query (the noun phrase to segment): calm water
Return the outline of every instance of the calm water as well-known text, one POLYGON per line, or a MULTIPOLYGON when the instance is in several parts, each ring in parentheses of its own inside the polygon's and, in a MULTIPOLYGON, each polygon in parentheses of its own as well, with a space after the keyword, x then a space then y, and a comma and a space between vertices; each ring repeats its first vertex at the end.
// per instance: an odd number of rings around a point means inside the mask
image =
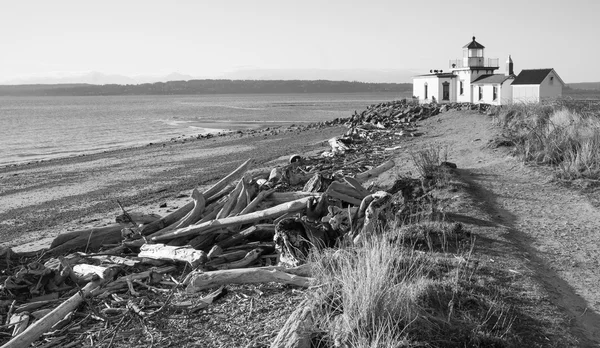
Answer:
POLYGON ((189 96, 125 96, 63 97, 0 97, 0 165, 4 165, 76 155, 169 140, 174 137, 195 135, 210 132, 215 132, 232 126, 251 127, 261 123, 300 123, 330 120, 339 117, 349 117, 354 110, 360 110, 373 103, 402 98, 396 93, 374 93, 370 94, 296 94, 274 95, 211 95, 189 96))

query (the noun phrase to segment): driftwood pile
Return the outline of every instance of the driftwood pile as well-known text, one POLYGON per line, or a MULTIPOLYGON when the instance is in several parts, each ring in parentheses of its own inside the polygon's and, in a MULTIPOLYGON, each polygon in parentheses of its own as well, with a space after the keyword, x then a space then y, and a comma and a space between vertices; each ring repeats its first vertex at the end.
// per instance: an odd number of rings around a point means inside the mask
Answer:
MULTIPOLYGON (((362 186, 366 181, 393 167, 393 161, 389 160, 377 166, 371 165, 384 155, 369 158, 366 152, 356 151, 350 156, 318 156, 310 159, 294 154, 288 164, 268 171, 250 171, 250 159, 214 185, 202 191, 193 189, 189 203, 163 217, 123 211, 113 225, 62 234, 54 239, 49 249, 39 256, 21 255, 5 248, 0 251, 0 264, 4 270, 0 277, 0 328, 12 338, 1 347, 26 347, 41 337, 50 338, 59 336, 77 326, 73 315, 78 306, 92 297, 105 299, 103 308, 95 308, 93 315, 99 318, 130 310, 144 316, 154 315, 167 304, 167 296, 184 285, 188 294, 229 284, 276 282, 306 287, 311 283, 310 271, 304 263, 310 249, 316 246, 331 247, 341 238, 358 238, 363 234, 372 232, 382 209, 389 205, 390 195, 384 192, 371 192, 362 186), (163 303, 136 303, 135 294, 147 291, 162 295, 163 303)), ((219 296, 218 292, 205 300, 203 307, 219 296)), ((331 139, 332 152, 337 139, 331 139)), ((189 304, 188 310, 197 310, 189 304)))

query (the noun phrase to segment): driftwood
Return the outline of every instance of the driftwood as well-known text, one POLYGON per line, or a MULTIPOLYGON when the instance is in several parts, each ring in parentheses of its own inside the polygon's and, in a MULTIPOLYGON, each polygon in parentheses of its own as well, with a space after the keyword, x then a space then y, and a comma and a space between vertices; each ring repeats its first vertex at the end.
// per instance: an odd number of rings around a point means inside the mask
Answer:
POLYGON ((188 212, 185 216, 176 222, 158 231, 153 233, 152 236, 164 234, 174 229, 186 227, 196 222, 200 219, 203 212, 204 212, 206 201, 203 195, 195 188, 192 193, 193 205, 192 210, 188 212))
POLYGON ((393 160, 389 160, 376 167, 356 175, 355 178, 358 182, 364 182, 381 174, 388 170, 389 170, 394 167, 395 164, 393 160))
POLYGON ((142 257, 160 260, 188 262, 193 268, 207 261, 207 254, 200 250, 196 250, 190 247, 184 247, 170 246, 162 244, 143 244, 137 257, 143 258, 142 257))
POLYGON ((246 253, 242 259, 214 266, 214 268, 221 270, 232 269, 243 268, 247 267, 256 261, 264 253, 263 249, 258 248, 250 251, 246 253))
POLYGON ((306 208, 307 203, 313 198, 311 197, 306 197, 297 200, 282 204, 260 211, 252 213, 210 221, 200 224, 194 225, 168 233, 164 235, 152 238, 153 241, 162 241, 184 236, 199 235, 215 230, 224 228, 235 225, 241 225, 263 220, 277 217, 289 212, 293 212, 300 211, 306 208))
POLYGON ((186 292, 193 293, 206 289, 218 286, 230 284, 244 284, 257 283, 276 282, 286 284, 290 284, 303 287, 308 287, 313 279, 306 277, 306 268, 302 268, 289 270, 281 267, 259 267, 257 268, 249 268, 225 270, 208 272, 203 272, 193 271, 187 278, 185 284, 187 285, 186 292), (297 275, 293 273, 302 272, 303 275, 297 275))
POLYGON ((272 232, 274 235, 275 228, 274 224, 259 224, 250 227, 242 231, 231 236, 224 240, 217 243, 217 245, 224 249, 225 248, 232 246, 251 236, 256 233, 267 232, 272 232))
POLYGON ((112 225, 65 233, 59 235, 52 241, 49 252, 51 254, 63 254, 71 251, 80 250, 95 250, 106 244, 111 244, 120 243, 122 239, 121 231, 122 229, 130 226, 129 224, 112 224, 112 225))
POLYGON ((313 316, 313 312, 316 307, 305 300, 288 318, 270 347, 273 348, 311 348, 311 337, 314 330, 313 325, 314 321, 313 316))
POLYGON ((81 291, 76 293, 41 319, 35 322, 20 334, 12 339, 0 348, 20 348, 28 346, 39 338, 44 333, 51 329, 54 325, 60 321, 69 313, 76 309, 82 303, 84 298, 90 295, 94 289, 96 289, 101 285, 102 281, 88 283, 81 291))
POLYGON ((271 194, 275 192, 275 189, 269 189, 271 190, 260 191, 254 199, 237 215, 243 215, 254 211, 259 204, 267 197, 271 195, 271 194))
MULTIPOLYGON (((145 226, 141 231, 142 235, 149 235, 174 223, 188 214, 194 207, 194 202, 189 202, 189 203, 166 216, 145 226)), ((204 192, 203 196, 209 200, 230 182, 242 175, 251 163, 251 159, 249 159, 231 173, 204 192)))

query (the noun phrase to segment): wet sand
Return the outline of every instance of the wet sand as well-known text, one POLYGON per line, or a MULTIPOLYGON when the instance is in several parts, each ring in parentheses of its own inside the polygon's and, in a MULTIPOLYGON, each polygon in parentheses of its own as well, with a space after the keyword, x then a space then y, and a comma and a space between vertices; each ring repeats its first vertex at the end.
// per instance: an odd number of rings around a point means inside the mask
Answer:
POLYGON ((291 154, 317 153, 329 149, 326 140, 345 131, 345 127, 321 125, 317 127, 293 126, 275 127, 235 132, 226 135, 207 138, 182 138, 146 146, 0 168, 0 245, 13 247, 17 250, 29 250, 47 247, 53 238, 60 233, 113 223, 115 217, 121 213, 117 200, 129 211, 165 215, 188 201, 192 188, 205 186, 221 178, 249 158, 254 158, 254 168, 270 168, 278 163, 284 163, 291 154), (166 208, 159 208, 160 203, 167 203, 166 208))

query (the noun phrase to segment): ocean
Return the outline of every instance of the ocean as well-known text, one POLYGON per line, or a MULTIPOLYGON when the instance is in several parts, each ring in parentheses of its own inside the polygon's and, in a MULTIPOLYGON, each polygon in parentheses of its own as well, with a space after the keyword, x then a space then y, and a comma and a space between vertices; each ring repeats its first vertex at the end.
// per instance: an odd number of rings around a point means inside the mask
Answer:
POLYGON ((18 97, 0 97, 0 166, 72 156, 127 147, 147 145, 152 142, 168 141, 173 138, 184 137, 233 129, 260 127, 267 125, 298 124, 331 120, 340 117, 349 117, 355 110, 361 111, 371 104, 406 97, 393 93, 349 93, 345 94, 284 94, 160 96, 18 97))

